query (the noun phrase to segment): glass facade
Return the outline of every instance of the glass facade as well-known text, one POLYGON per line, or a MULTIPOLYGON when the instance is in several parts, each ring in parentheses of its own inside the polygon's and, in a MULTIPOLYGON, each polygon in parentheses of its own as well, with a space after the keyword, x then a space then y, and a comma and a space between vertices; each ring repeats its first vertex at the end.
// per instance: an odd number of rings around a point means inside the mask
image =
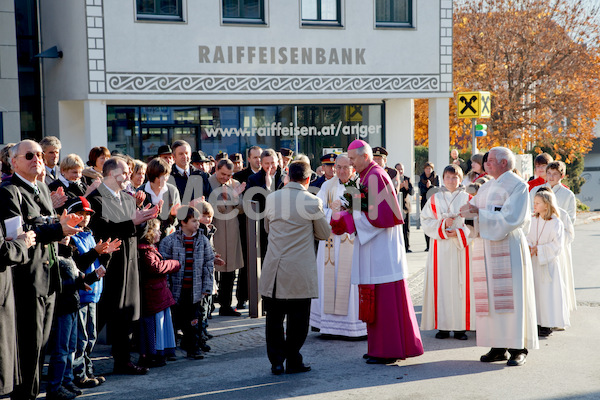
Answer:
POLYGON ((156 155, 159 146, 180 139, 186 140, 194 150, 201 150, 210 156, 222 151, 229 153, 240 152, 244 154, 249 147, 256 145, 266 148, 278 149, 286 147, 307 155, 315 168, 324 148, 345 150, 352 140, 360 138, 375 146, 384 146, 383 104, 366 105, 261 105, 245 106, 107 106, 108 147, 144 161, 156 155))

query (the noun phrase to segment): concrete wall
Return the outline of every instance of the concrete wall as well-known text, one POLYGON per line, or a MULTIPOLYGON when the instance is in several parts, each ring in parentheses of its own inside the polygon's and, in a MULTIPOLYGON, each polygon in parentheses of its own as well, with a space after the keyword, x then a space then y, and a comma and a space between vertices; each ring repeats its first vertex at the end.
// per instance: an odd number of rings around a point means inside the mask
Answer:
POLYGON ((2 115, 4 138, 4 142, 6 143, 19 141, 21 136, 20 131, 19 97, 16 34, 14 0, 0 0, 0 111, 2 115))

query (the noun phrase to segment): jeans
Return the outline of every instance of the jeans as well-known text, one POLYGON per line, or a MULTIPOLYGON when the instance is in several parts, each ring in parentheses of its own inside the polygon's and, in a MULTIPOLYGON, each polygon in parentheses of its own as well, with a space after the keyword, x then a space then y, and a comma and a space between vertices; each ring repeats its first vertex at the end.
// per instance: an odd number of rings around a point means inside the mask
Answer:
POLYGON ((97 339, 97 332, 96 303, 82 303, 79 308, 77 322, 77 342, 75 356, 73 363, 73 373, 76 378, 82 379, 93 375, 93 364, 90 356, 97 339))
POLYGON ((67 384, 73 381, 73 361, 77 343, 77 312, 56 316, 54 328, 54 335, 50 347, 50 362, 48 372, 48 392, 56 392, 62 384, 67 384))

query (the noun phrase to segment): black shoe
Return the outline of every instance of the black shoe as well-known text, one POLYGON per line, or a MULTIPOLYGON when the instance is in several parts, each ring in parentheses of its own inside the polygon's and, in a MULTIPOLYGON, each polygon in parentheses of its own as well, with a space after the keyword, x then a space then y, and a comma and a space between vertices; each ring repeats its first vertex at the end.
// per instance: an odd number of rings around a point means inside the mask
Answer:
POLYGON ((75 399, 76 395, 65 388, 61 386, 57 389, 57 391, 56 391, 51 392, 49 390, 46 394, 46 399, 51 400, 70 400, 75 399))
POLYGON ((468 340, 468 336, 467 336, 465 331, 454 331, 454 338, 458 340, 468 340))
POLYGON ((425 250, 425 252, 428 252, 429 251, 429 247, 428 246, 425 250))
POLYGON ((201 343, 200 345, 200 349, 204 352, 210 352, 211 348, 211 346, 210 346, 205 343, 201 343))
POLYGON ((369 353, 365 353, 365 355, 364 353, 362 357, 363 359, 367 359, 372 358, 367 354, 369 353))
POLYGON ((445 339, 450 337, 450 331, 442 330, 440 330, 436 333, 435 338, 440 339, 445 339))
POLYGON ((406 249, 406 253, 411 253, 414 252, 410 249, 406 249))
POLYGON ((167 356, 166 360, 169 361, 175 361, 177 360, 177 356, 173 355, 169 356, 167 356))
POLYGON ((194 360, 197 360, 204 359, 204 356, 198 352, 197 351, 193 351, 191 352, 187 352, 187 358, 194 360))
POLYGON ((526 361, 526 354, 524 353, 517 353, 519 354, 511 355, 511 356, 507 363, 507 366, 522 366, 526 361))
POLYGON ((552 334, 552 330, 551 328, 538 326, 538 336, 541 337, 547 337, 551 335, 552 334))
POLYGON ((219 316, 234 316, 238 317, 242 314, 236 311, 232 308, 220 308, 219 312, 219 316))
POLYGON ((74 396, 79 396, 83 394, 83 391, 76 387, 73 382, 70 382, 66 384, 61 385, 70 392, 74 394, 76 395, 74 396))
POLYGON ((366 362, 368 364, 391 364, 396 362, 397 360, 397 358, 387 358, 373 357, 369 357, 366 362))
POLYGON ((275 375, 281 375, 284 373, 284 369, 283 365, 273 365, 271 369, 272 373, 275 375))
POLYGON ((129 362, 122 364, 115 364, 113 370, 113 374, 136 375, 144 375, 148 373, 148 368, 138 366, 131 362, 129 362))
POLYGON ((286 369, 286 374, 302 373, 307 372, 311 370, 310 366, 303 363, 300 364, 292 367, 288 366, 286 369))
POLYGON ((506 351, 505 349, 497 348, 492 348, 489 352, 481 356, 480 359, 481 362, 485 362, 506 361, 507 359, 506 355, 506 351))

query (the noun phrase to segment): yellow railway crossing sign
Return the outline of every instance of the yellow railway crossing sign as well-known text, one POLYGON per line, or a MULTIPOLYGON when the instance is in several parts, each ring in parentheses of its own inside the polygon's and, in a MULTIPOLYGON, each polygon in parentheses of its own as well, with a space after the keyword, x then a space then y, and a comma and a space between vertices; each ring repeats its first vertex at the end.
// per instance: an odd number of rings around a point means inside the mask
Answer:
POLYGON ((458 118, 489 118, 491 115, 491 107, 490 92, 478 91, 476 92, 459 92, 457 98, 457 104, 458 118))

